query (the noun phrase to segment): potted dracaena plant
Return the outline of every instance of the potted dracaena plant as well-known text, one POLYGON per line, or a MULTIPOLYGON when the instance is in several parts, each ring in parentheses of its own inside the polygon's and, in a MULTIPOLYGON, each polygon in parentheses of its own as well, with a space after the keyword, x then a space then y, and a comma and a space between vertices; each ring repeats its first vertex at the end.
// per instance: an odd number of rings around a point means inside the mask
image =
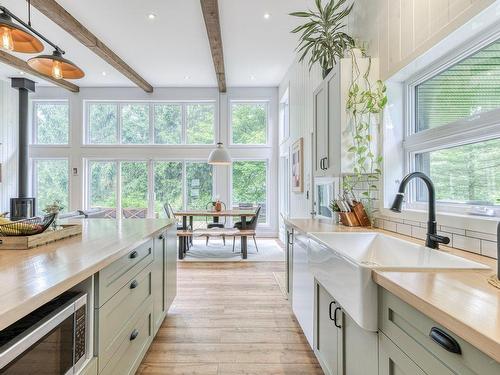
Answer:
POLYGON ((295 33, 300 33, 299 44, 296 50, 301 54, 299 60, 301 62, 309 56, 308 64, 310 71, 314 64, 319 63, 322 69, 323 78, 325 78, 339 59, 343 57, 346 50, 351 49, 354 45, 354 40, 347 34, 343 30, 346 26, 343 21, 350 13, 354 4, 347 6, 346 4, 347 0, 330 0, 323 6, 321 0, 315 0, 316 10, 294 12, 289 15, 303 18, 307 18, 307 22, 297 27, 290 32, 295 33))

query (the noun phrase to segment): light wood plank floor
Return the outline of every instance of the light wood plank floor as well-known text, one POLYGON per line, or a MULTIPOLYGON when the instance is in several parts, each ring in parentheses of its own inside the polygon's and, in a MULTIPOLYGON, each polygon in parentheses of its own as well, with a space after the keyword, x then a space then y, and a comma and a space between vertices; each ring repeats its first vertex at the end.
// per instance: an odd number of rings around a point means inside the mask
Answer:
POLYGON ((282 295, 272 272, 284 272, 283 262, 253 263, 236 262, 232 263, 198 263, 184 262, 179 264, 179 276, 178 295, 167 318, 160 329, 137 373, 141 375, 163 374, 176 375, 186 374, 197 375, 319 375, 323 374, 287 302, 282 295))

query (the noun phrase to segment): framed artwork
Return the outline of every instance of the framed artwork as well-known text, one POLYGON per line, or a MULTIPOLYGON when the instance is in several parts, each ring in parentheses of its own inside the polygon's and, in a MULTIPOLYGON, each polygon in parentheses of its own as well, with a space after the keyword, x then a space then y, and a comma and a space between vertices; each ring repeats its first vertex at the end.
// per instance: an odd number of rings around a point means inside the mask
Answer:
POLYGON ((291 162, 292 172, 291 174, 292 178, 292 192, 303 192, 303 138, 299 138, 298 140, 293 143, 291 152, 292 156, 292 164, 291 162))

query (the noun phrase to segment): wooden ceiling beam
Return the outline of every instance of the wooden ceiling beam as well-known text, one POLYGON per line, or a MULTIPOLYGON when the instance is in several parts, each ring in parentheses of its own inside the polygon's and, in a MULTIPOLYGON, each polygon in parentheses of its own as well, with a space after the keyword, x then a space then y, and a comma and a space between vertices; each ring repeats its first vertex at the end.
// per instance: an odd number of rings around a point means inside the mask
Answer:
POLYGON ((51 83, 75 93, 79 92, 80 88, 76 85, 63 79, 59 80, 49 76, 46 76, 31 68, 25 61, 14 56, 1 50, 0 51, 0 62, 13 67, 18 70, 40 78, 51 83))
POLYGON ((33 6, 59 26, 75 38, 82 44, 91 50, 109 64, 139 87, 149 93, 153 92, 153 87, 124 61, 75 18, 54 0, 31 0, 31 5, 33 6))
POLYGON ((206 27, 213 61, 217 80, 220 93, 221 92, 226 92, 225 66, 224 65, 223 48, 221 32, 219 15, 218 0, 200 0, 203 15, 206 27))

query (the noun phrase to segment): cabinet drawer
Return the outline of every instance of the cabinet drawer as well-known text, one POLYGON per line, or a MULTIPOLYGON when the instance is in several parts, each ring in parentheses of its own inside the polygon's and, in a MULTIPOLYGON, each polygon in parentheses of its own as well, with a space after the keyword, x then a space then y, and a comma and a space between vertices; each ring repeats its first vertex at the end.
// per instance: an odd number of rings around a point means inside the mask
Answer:
POLYGON ((79 374, 80 375, 97 375, 98 371, 97 370, 97 357, 93 357, 90 361, 85 367, 79 374))
POLYGON ((99 272, 96 279, 98 293, 96 295, 96 306, 101 306, 121 288, 126 284, 143 268, 153 260, 153 241, 150 239, 128 253, 99 272))
POLYGON ((120 290, 107 302, 102 307, 97 310, 97 315, 99 331, 98 339, 99 365, 100 371, 104 367, 118 347, 124 336, 128 334, 127 322, 131 320, 140 307, 145 304, 151 299, 151 267, 147 267, 120 290))
MULTIPOLYGON (((424 358, 431 356, 444 364, 454 372, 463 375, 470 375, 474 374, 489 375, 500 374, 500 364, 456 335, 382 288, 379 288, 379 327, 395 344, 411 357, 424 358), (459 343, 461 354, 452 353, 435 342, 430 336, 430 330, 435 327, 444 331, 459 343)), ((424 361, 420 366, 426 374, 436 374, 425 366, 431 361, 424 361)))
POLYGON ((117 349, 109 361, 100 374, 105 375, 127 375, 134 374, 147 350, 152 337, 152 298, 148 299, 137 312, 129 323, 125 325, 123 332, 117 339, 118 344, 117 349))

